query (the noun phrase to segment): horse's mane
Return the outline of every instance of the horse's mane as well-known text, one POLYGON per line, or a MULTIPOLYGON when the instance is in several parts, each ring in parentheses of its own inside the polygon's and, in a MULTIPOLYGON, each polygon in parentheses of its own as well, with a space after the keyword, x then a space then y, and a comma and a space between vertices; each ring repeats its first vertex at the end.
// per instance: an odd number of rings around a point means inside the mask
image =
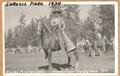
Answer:
POLYGON ((51 33, 52 32, 51 29, 50 25, 48 23, 44 23, 42 24, 43 28, 44 29, 48 30, 45 32, 51 33))

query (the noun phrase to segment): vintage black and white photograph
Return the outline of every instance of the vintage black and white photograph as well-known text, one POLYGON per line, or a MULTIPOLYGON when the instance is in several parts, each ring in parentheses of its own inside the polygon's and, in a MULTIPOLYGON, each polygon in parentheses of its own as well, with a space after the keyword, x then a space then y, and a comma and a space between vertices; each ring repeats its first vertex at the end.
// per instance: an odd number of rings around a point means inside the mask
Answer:
POLYGON ((3 4, 4 10, 4 20, 3 31, 4 37, 3 41, 4 45, 4 69, 5 73, 9 74, 10 73, 44 73, 108 73, 112 74, 116 73, 116 60, 117 44, 115 40, 117 39, 116 36, 116 26, 117 28, 116 17, 115 12, 116 3, 112 2, 111 3, 107 2, 100 3, 96 2, 96 4, 94 3, 83 3, 77 2, 79 3, 61 2, 21 2, 23 3, 17 2, 6 2, 3 4))

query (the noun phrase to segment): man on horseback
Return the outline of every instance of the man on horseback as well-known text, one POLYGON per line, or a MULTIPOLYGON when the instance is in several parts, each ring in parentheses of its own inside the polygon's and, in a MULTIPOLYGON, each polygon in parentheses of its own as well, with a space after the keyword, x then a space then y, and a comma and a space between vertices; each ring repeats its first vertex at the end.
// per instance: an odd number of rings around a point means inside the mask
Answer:
POLYGON ((75 45, 73 43, 64 31, 65 27, 65 23, 62 17, 61 16, 62 11, 59 9, 57 9, 52 12, 53 16, 50 21, 51 28, 54 33, 56 33, 56 38, 57 38, 60 45, 61 50, 65 51, 66 49, 67 52, 71 52, 69 51, 76 49, 75 45))
POLYGON ((37 25, 40 25, 39 23, 40 21, 42 22, 41 26, 40 27, 40 35, 41 45, 45 53, 46 58, 48 58, 49 66, 49 70, 53 69, 52 68, 52 52, 55 51, 62 50, 66 52, 68 59, 68 67, 70 67, 71 56, 70 55, 68 52, 71 52, 71 50, 75 50, 73 51, 76 61, 75 68, 77 71, 78 67, 78 54, 75 46, 71 40, 69 38, 64 31, 65 27, 65 23, 63 19, 60 15, 62 12, 61 10, 57 10, 53 11, 51 15, 49 21, 48 19, 48 23, 47 20, 44 18, 43 20, 37 20, 39 21, 35 20, 37 21, 37 25))

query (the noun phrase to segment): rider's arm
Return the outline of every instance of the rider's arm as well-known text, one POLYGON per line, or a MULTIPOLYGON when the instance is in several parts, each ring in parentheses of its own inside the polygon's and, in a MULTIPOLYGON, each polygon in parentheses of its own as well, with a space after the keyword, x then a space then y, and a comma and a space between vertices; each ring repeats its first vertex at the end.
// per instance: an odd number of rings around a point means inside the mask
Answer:
POLYGON ((65 29, 65 23, 63 19, 61 17, 61 23, 62 29, 65 29))
POLYGON ((50 23, 52 28, 53 27, 55 26, 55 19, 51 19, 50 23))
POLYGON ((56 30, 58 27, 57 23, 57 19, 55 18, 54 18, 50 21, 50 25, 52 29, 52 30, 56 30))

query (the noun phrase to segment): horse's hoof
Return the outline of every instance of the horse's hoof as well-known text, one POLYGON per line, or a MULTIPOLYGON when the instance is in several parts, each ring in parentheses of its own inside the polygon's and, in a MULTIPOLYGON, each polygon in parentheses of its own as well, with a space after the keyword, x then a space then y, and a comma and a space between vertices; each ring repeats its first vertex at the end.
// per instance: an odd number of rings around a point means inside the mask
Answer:
POLYGON ((78 68, 75 68, 75 69, 76 74, 79 70, 78 68))
POLYGON ((48 70, 45 72, 50 73, 52 72, 52 70, 48 70))
POLYGON ((54 70, 51 69, 49 69, 48 72, 50 73, 54 70))
POLYGON ((48 72, 52 72, 52 69, 54 68, 50 67, 49 66, 48 72))
POLYGON ((67 68, 64 70, 69 70, 71 68, 67 68))

